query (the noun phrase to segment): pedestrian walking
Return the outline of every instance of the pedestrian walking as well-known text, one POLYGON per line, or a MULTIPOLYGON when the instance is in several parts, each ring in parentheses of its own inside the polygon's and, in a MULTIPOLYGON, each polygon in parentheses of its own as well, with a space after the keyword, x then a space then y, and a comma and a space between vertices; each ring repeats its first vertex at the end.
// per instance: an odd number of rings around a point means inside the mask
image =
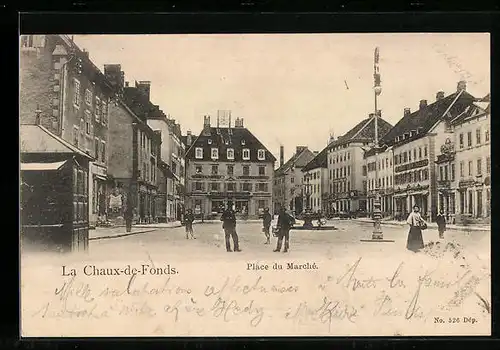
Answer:
POLYGON ((269 208, 265 208, 264 210, 263 219, 263 231, 266 237, 266 242, 263 244, 270 244, 270 228, 272 220, 271 214, 269 212, 269 208))
POLYGON ((423 219, 420 214, 420 209, 418 205, 415 205, 412 212, 408 215, 407 222, 410 228, 409 231, 407 243, 407 249, 412 251, 417 252, 424 247, 423 239, 422 234, 422 230, 425 230, 427 227, 427 225, 423 219))
POLYGON ((223 213, 221 217, 221 221, 223 222, 223 227, 225 234, 225 238, 226 248, 227 252, 232 252, 230 242, 230 238, 232 238, 234 246, 234 252, 240 252, 241 250, 239 247, 238 236, 236 232, 236 217, 234 212, 229 206, 223 213))
POLYGON ((124 212, 124 216, 126 227, 126 232, 131 232, 132 227, 133 215, 134 217, 133 210, 133 205, 130 194, 128 197, 127 195, 127 199, 124 212))
POLYGON ((188 209, 187 212, 184 217, 184 220, 186 232, 186 239, 190 239, 189 238, 190 235, 193 239, 197 239, 196 238, 193 233, 193 228, 194 216, 192 210, 193 209, 188 209))
POLYGON ((283 239, 285 240, 284 250, 283 252, 285 253, 289 251, 289 232, 291 228, 295 223, 295 219, 290 215, 286 212, 284 208, 281 208, 277 223, 278 229, 278 237, 277 246, 274 252, 280 252, 281 250, 283 239))
POLYGON ((437 216, 436 221, 436 223, 438 227, 439 237, 440 239, 444 239, 444 231, 446 231, 446 219, 444 215, 444 211, 442 210, 441 209, 437 216))

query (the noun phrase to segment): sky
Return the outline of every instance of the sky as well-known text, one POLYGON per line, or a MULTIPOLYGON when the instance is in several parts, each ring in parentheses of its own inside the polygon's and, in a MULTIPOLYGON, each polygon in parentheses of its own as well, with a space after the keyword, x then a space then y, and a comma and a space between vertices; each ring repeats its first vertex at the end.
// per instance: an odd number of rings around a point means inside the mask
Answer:
POLYGON ((103 71, 104 64, 120 64, 130 85, 139 80, 151 80, 151 101, 181 124, 183 134, 190 129, 195 135, 201 131, 204 115, 211 115, 212 125, 216 123, 217 110, 231 110, 233 120, 237 117, 244 118, 244 124, 278 159, 280 145, 284 145, 285 161, 294 154, 296 146, 303 145, 320 152, 327 144, 330 134, 336 137, 344 134, 374 111, 373 74, 374 48, 379 47, 382 92, 378 99, 378 107, 382 112, 382 118, 394 125, 401 119, 405 107, 417 110, 420 100, 425 99, 431 104, 440 89, 447 95, 456 91, 457 81, 467 80, 467 91, 480 98, 490 92, 490 35, 485 33, 404 34, 293 34, 143 35, 75 35, 74 40, 81 49, 86 49, 95 65, 103 71))

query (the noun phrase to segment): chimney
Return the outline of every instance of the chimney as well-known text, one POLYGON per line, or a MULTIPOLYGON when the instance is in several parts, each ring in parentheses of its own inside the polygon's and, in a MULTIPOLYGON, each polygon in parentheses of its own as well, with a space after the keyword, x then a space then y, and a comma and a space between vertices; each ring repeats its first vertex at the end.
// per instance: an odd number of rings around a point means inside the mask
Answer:
POLYGON ((140 82, 136 83, 136 88, 140 91, 147 97, 148 101, 150 100, 150 95, 151 81, 138 81, 140 82))
POLYGON ((107 79, 110 83, 117 91, 121 91, 123 89, 124 85, 124 73, 121 69, 121 65, 119 64, 105 64, 104 67, 104 74, 107 79))
POLYGON ((444 98, 445 94, 444 96, 444 91, 438 91, 436 94, 436 101, 438 101, 444 98))
POLYGON ((129 82, 127 82, 129 81, 125 82, 125 87, 129 88, 127 87, 129 87, 129 82))
POLYGON ((243 124, 244 119, 242 118, 240 118, 239 121, 239 125, 242 129, 244 126, 244 122, 243 124))
POLYGON ((426 107, 427 107, 427 100, 421 100, 419 106, 419 108, 420 110, 426 107))
POLYGON ((192 142, 192 135, 190 130, 187 131, 186 143, 188 147, 191 146, 192 142))
POLYGON ((457 92, 460 92, 461 90, 466 91, 467 84, 466 81, 462 80, 457 83, 457 92))
POLYGON ((204 116, 204 128, 210 127, 211 126, 210 121, 210 116, 204 116))
POLYGON ((409 108, 404 108, 404 116, 407 116, 411 114, 411 109, 409 108))
POLYGON ((298 154, 305 150, 306 148, 307 150, 307 146, 296 146, 296 154, 298 154))
POLYGON ((284 162, 284 147, 282 144, 280 147, 280 158, 279 162, 280 161, 279 165, 280 167, 283 166, 284 162))
POLYGON ((375 114, 376 113, 370 113, 369 116, 370 119, 374 118, 375 114))

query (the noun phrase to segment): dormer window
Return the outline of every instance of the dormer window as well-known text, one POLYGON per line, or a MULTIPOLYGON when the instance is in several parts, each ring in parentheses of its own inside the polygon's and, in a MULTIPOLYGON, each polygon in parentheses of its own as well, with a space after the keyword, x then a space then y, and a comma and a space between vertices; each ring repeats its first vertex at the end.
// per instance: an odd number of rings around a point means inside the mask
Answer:
POLYGON ((212 148, 211 151, 211 159, 217 159, 219 158, 218 149, 216 148, 212 148))
POLYGON ((231 128, 228 129, 228 134, 231 135, 233 134, 233 132, 231 128))
POLYGON ((208 139, 208 143, 209 145, 212 144, 212 140, 210 139, 208 139))
POLYGON ((195 158, 198 159, 203 159, 203 148, 199 147, 198 147, 196 148, 195 149, 195 158))
POLYGON ((234 149, 230 148, 228 148, 227 151, 227 159, 232 160, 234 160, 234 149))
POLYGON ((261 149, 259 149, 258 152, 258 160, 265 160, 265 150, 261 149))
POLYGON ((220 129, 217 128, 216 134, 217 133, 219 136, 221 134, 220 129))
POLYGON ((241 140, 241 145, 245 145, 246 144, 245 140, 241 140))
POLYGON ((250 150, 248 149, 243 149, 242 154, 243 161, 244 160, 250 160, 250 150))

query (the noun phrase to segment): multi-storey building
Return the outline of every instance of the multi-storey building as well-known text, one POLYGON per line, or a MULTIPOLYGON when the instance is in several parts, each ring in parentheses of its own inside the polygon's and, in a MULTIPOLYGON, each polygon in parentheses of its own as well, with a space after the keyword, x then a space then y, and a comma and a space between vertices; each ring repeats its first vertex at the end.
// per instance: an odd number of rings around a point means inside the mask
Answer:
POLYGON ((438 193, 436 171, 437 152, 447 139, 453 137, 453 131, 451 125, 451 121, 470 107, 475 98, 466 91, 466 82, 459 82, 456 92, 445 97, 444 92, 440 91, 436 95, 436 101, 428 105, 426 100, 421 100, 418 110, 412 113, 407 107, 403 117, 383 139, 381 143, 393 148, 394 182, 394 216, 404 219, 414 205, 418 205, 424 218, 428 220, 434 220, 437 212, 437 201, 438 193))
MULTIPOLYGON (((448 169, 445 163, 438 164, 438 178, 443 185, 447 185, 446 180, 453 181, 456 194, 442 191, 438 199, 438 206, 451 216, 456 213, 475 219, 489 218, 491 214, 491 160, 490 137, 490 105, 489 96, 476 102, 467 110, 455 118, 451 123, 454 130, 455 167, 458 171, 457 176, 452 171, 453 162, 448 169)), ((449 140, 445 145, 453 144, 449 140)))
MULTIPOLYGON (((363 167, 365 166, 364 153, 369 147, 373 145, 375 130, 374 114, 370 114, 368 118, 363 120, 345 134, 332 141, 328 146, 327 156, 328 164, 329 192, 329 205, 328 212, 351 212, 366 211, 366 176, 363 171, 363 167)), ((384 135, 393 127, 388 122, 381 118, 381 114, 379 110, 379 114, 377 127, 379 137, 384 135)))
POLYGON ((100 217, 105 218, 107 211, 108 179, 107 175, 108 147, 108 106, 115 93, 109 82, 101 71, 90 61, 88 52, 81 50, 67 35, 21 35, 20 76, 20 122, 29 122, 35 115, 34 111, 38 109, 40 113, 41 124, 60 137, 92 156, 94 161, 90 162, 88 191, 90 200, 88 208, 90 225, 95 225, 100 217))
POLYGON ((374 147, 365 152, 364 156, 366 165, 363 168, 363 174, 366 175, 366 179, 363 184, 363 188, 367 191, 367 212, 372 214, 374 209, 374 202, 377 192, 380 196, 381 202, 381 211, 383 216, 392 216, 393 212, 392 208, 393 202, 393 193, 394 189, 393 180, 393 157, 392 148, 385 146, 383 146, 378 148, 374 147), (378 176, 378 180, 376 180, 376 171, 378 176))
MULTIPOLYGON (((303 193, 303 175, 302 168, 306 166, 315 156, 313 152, 309 150, 307 146, 296 146, 296 152, 286 163, 281 165, 274 173, 274 183, 273 187, 274 207, 275 213, 279 212, 280 208, 284 208, 293 212, 297 215, 302 213, 304 204, 303 193)), ((280 159, 283 159, 283 146, 280 149, 280 159)))
POLYGON ((328 183, 327 148, 325 148, 314 157, 306 166, 302 168, 303 176, 303 195, 305 202, 303 207, 311 209, 314 212, 325 212, 327 207, 329 190, 328 183))
POLYGON ((243 126, 243 119, 237 118, 233 128, 229 122, 229 127, 211 127, 209 116, 205 116, 203 130, 195 139, 187 140, 188 148, 186 155, 186 174, 187 186, 186 207, 193 209, 195 215, 214 216, 219 214, 227 207, 233 207, 238 214, 247 217, 258 217, 267 206, 272 210, 272 195, 271 190, 275 158, 267 149, 248 129, 243 126))

